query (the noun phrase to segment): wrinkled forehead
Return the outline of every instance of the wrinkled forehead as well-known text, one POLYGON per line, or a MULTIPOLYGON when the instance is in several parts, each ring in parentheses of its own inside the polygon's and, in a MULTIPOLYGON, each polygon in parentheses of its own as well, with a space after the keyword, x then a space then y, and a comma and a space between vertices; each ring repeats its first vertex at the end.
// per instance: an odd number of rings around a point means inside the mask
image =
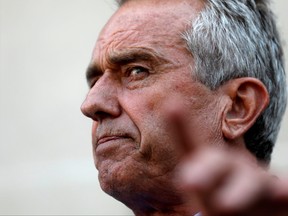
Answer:
POLYGON ((182 38, 182 33, 190 26, 192 21, 196 18, 203 6, 203 2, 199 0, 131 0, 120 7, 110 19, 101 32, 99 36, 92 54, 91 64, 95 64, 104 65, 104 64, 112 53, 133 48, 143 48, 148 49, 159 55, 172 59, 176 62, 180 61, 186 55, 190 55, 187 50, 185 41, 182 38))
MULTIPOLYGON (((101 32, 98 41, 108 40, 113 38, 116 34, 120 35, 126 33, 128 37, 130 34, 137 33, 136 37, 144 37, 163 36, 169 37, 173 36, 180 39, 181 33, 190 26, 192 20, 196 17, 203 6, 203 2, 198 0, 130 0, 118 9, 114 15, 110 19, 101 32)), ((139 40, 144 38, 138 38, 139 40)))

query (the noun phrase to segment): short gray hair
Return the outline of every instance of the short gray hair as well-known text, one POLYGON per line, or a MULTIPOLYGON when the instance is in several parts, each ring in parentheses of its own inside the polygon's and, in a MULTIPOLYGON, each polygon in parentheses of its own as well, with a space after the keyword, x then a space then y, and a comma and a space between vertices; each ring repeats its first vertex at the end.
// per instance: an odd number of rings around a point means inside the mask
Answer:
MULTIPOLYGON (((287 94, 286 80, 283 59, 283 52, 273 13, 269 8, 269 0, 206 0, 206 4, 204 8, 186 31, 182 35, 187 44, 187 48, 193 54, 195 66, 193 72, 197 79, 211 89, 214 90, 229 80, 241 77, 253 77, 262 81, 267 88, 270 98, 270 102, 267 108, 257 120, 248 132, 244 135, 246 147, 256 156, 258 160, 266 163, 270 162, 273 149, 279 130, 281 121, 286 107, 287 94)), ((120 6, 130 0, 117 0, 120 6)))
POLYGON ((261 161, 269 163, 274 145, 279 131, 280 125, 286 106, 287 95, 285 71, 283 61, 283 51, 274 19, 274 15, 269 8, 269 2, 264 0, 231 0, 227 1, 219 0, 206 0, 207 4, 193 23, 190 29, 183 34, 189 49, 193 54, 195 62, 195 67, 194 72, 199 81, 212 89, 215 89, 231 79, 242 77, 253 77, 262 81, 266 87, 270 96, 270 102, 267 108, 257 120, 250 130, 244 135, 246 147, 261 161))

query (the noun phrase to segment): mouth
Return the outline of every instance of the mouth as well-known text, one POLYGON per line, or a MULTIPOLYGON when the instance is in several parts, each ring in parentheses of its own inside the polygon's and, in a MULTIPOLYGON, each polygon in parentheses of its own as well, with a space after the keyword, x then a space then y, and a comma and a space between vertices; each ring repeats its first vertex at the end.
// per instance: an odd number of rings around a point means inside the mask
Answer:
POLYGON ((128 136, 118 135, 112 135, 110 136, 106 136, 100 137, 97 141, 97 146, 101 145, 102 144, 108 143, 108 142, 120 140, 125 139, 130 139, 132 138, 128 136))

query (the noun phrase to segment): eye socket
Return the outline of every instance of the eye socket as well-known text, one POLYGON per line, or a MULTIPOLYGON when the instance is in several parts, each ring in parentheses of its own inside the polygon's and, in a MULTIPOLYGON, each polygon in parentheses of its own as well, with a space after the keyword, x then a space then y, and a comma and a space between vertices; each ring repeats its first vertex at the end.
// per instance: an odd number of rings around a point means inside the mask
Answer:
POLYGON ((148 76, 149 74, 149 70, 141 66, 134 66, 136 67, 129 68, 126 72, 126 76, 128 77, 132 80, 140 80, 148 76))

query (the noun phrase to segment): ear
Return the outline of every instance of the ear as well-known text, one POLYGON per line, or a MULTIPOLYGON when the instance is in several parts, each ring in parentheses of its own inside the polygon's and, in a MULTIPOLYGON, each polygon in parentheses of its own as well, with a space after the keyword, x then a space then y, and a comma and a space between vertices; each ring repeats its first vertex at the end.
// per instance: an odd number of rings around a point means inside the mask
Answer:
POLYGON ((224 94, 228 96, 228 102, 223 114, 222 119, 222 130, 223 134, 226 139, 235 139, 240 137, 244 135, 253 125, 260 114, 264 111, 267 106, 269 102, 269 95, 266 88, 262 82, 257 79, 249 77, 234 79, 223 85, 224 94))

